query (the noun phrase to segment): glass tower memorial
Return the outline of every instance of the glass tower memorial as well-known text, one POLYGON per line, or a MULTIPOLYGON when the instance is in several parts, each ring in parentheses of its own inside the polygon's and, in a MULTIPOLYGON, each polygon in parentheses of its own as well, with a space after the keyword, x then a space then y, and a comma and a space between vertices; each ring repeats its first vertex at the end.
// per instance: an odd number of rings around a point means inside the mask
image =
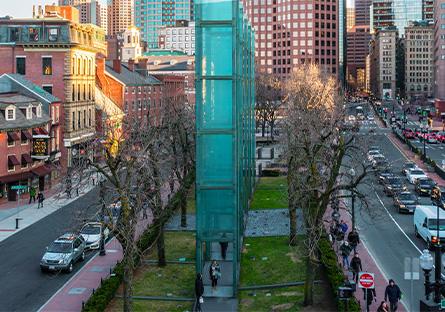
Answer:
POLYGON ((195 0, 196 44, 196 188, 197 222, 196 232, 197 272, 203 273, 205 288, 204 296, 208 295, 210 280, 208 274, 211 260, 216 260, 220 263, 222 276, 218 284, 218 296, 227 297, 235 297, 239 275, 239 263, 246 216, 255 181, 254 92, 254 34, 252 28, 243 14, 243 9, 238 0, 195 0), (225 259, 221 258, 221 242, 228 245, 225 259))

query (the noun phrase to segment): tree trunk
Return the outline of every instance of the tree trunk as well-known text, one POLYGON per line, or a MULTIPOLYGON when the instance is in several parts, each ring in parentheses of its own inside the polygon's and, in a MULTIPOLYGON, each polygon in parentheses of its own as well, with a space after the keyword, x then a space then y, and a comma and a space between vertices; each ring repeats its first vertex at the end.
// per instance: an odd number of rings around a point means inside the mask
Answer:
POLYGON ((296 206, 293 205, 293 203, 289 203, 292 205, 289 205, 289 216, 290 228, 289 239, 289 243, 291 246, 295 246, 296 245, 297 235, 297 228, 296 223, 297 225, 297 219, 296 206))
POLYGON ((181 227, 187 227, 187 192, 183 191, 181 193, 181 227))
POLYGON ((313 291, 314 280, 314 276, 315 272, 314 268, 316 264, 311 261, 311 256, 308 256, 306 260, 306 274, 304 288, 304 306, 312 306, 313 304, 313 297, 314 289, 313 291))
POLYGON ((274 128, 274 124, 272 121, 270 124, 269 122, 271 134, 271 141, 273 144, 274 138, 274 132, 273 134, 274 128))
POLYGON ((165 247, 164 230, 163 226, 160 226, 158 239, 157 240, 157 246, 158 262, 158 266, 160 267, 164 267, 166 266, 165 247))
POLYGON ((262 135, 262 137, 265 137, 265 131, 266 123, 263 119, 263 121, 261 121, 262 135))

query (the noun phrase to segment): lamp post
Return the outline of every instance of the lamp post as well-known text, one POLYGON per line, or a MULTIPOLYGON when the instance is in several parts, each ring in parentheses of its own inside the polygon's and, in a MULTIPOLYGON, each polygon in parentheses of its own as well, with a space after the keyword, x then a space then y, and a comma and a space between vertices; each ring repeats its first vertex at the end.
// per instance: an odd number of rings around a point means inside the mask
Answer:
POLYGON ((99 254, 100 256, 104 256, 106 255, 105 246, 105 240, 104 231, 105 229, 104 224, 105 204, 105 188, 104 181, 100 181, 100 189, 101 209, 100 217, 101 223, 101 233, 99 247, 99 254))
MULTIPOLYGON (((352 223, 352 229, 356 228, 355 227, 355 194, 353 189, 351 187, 351 205, 352 223)), ((355 177, 355 171, 352 167, 349 171, 349 173, 351 177, 351 186, 352 186, 354 175, 355 177)))
POLYGON ((426 136, 427 132, 427 128, 428 126, 424 124, 420 126, 422 127, 421 128, 423 135, 422 134, 423 142, 423 160, 426 160, 426 146, 427 134, 426 136))

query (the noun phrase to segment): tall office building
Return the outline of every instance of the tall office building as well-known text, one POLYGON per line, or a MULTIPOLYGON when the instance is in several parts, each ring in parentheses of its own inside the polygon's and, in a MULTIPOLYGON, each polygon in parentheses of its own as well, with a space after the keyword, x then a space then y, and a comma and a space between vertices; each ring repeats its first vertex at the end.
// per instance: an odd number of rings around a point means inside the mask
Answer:
POLYGON ((434 23, 434 9, 435 1, 433 0, 422 0, 422 12, 423 16, 422 19, 429 22, 434 23))
POLYGON ((365 25, 369 26, 370 24, 370 8, 372 4, 372 0, 355 0, 355 25, 363 26, 365 25))
POLYGON ((434 25, 435 30, 434 33, 434 87, 435 107, 441 112, 445 112, 445 0, 435 0, 434 16, 436 21, 434 25))
POLYGON ((305 0, 301 1, 293 0, 288 1, 278 0, 244 0, 244 6, 251 23, 255 31, 255 57, 258 70, 275 74, 284 79, 290 76, 292 68, 300 64, 311 63, 319 64, 323 71, 337 76, 339 72, 339 27, 338 2, 335 0, 328 2, 316 0, 305 0))
POLYGON ((87 24, 94 24, 100 27, 104 30, 107 35, 108 31, 108 22, 107 5, 105 0, 59 0, 59 6, 72 6, 79 10, 79 17, 80 23, 87 24))
POLYGON ((371 31, 393 26, 397 27, 400 37, 404 36, 405 27, 408 27, 410 21, 418 21, 423 19, 423 5, 422 0, 373 0, 371 15, 372 13, 371 22, 371 31))
POLYGON ((108 35, 112 36, 124 31, 134 24, 134 11, 133 0, 108 0, 108 35))
POLYGON ((159 42, 160 28, 164 26, 171 27, 176 25, 178 21, 184 20, 189 21, 191 20, 191 0, 140 0, 135 2, 134 12, 135 10, 135 24, 141 31, 141 36, 142 40, 147 42, 147 48, 158 48, 159 42))

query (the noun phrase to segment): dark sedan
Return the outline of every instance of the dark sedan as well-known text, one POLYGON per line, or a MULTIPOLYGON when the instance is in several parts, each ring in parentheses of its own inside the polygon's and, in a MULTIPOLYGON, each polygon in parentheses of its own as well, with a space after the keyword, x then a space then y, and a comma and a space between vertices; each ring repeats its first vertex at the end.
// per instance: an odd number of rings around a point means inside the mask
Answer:
POLYGON ((402 193, 395 194, 394 197, 394 204, 396 208, 397 208, 399 213, 405 212, 408 213, 414 213, 416 205, 418 204, 418 199, 416 195, 410 192, 400 192, 402 193))
POLYGON ((380 183, 384 183, 387 178, 395 176, 394 175, 394 173, 389 169, 385 168, 385 169, 377 171, 376 171, 378 178, 378 182, 380 183))
POLYGON ((402 192, 407 190, 407 188, 402 181, 403 180, 399 177, 389 177, 385 180, 384 185, 384 191, 387 196, 392 196, 397 193, 402 192))
POLYGON ((418 194, 422 196, 426 196, 430 195, 431 191, 436 185, 436 183, 430 178, 420 178, 416 180, 415 185, 415 190, 418 194))

